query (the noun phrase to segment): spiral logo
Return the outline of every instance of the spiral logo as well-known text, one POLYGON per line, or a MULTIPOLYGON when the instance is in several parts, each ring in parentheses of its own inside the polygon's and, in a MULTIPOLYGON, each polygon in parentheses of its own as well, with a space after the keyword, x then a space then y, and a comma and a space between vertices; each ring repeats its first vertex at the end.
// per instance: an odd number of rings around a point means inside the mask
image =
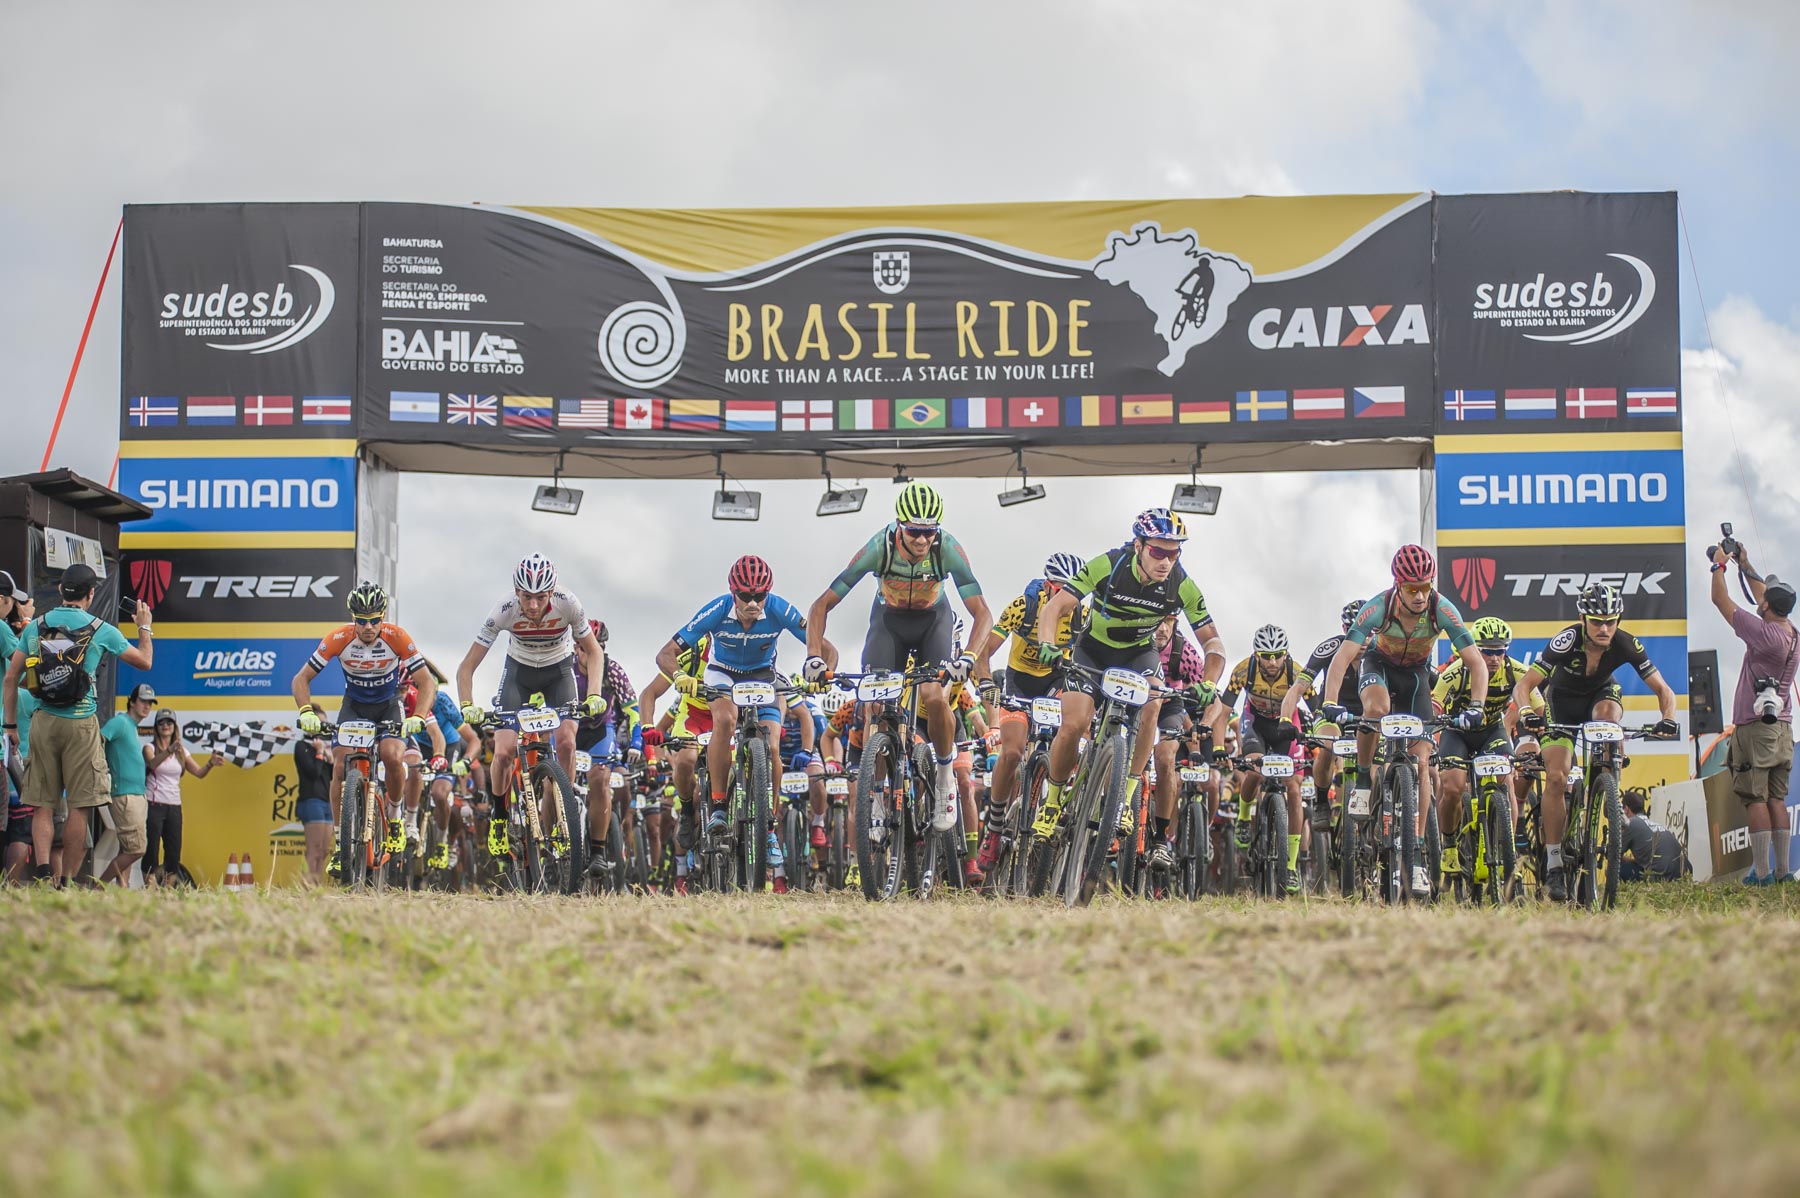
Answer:
POLYGON ((678 312, 649 301, 639 301, 621 305, 608 316, 599 332, 598 350, 602 364, 611 375, 624 384, 639 388, 652 388, 665 382, 677 374, 685 347, 685 323, 678 312))

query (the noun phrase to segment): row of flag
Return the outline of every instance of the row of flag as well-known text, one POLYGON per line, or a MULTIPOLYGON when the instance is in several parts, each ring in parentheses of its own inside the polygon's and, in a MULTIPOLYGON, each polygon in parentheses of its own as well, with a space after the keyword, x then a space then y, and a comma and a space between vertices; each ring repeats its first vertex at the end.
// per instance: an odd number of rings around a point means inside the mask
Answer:
POLYGON ((1233 400, 1177 400, 1167 395, 761 400, 555 398, 547 396, 478 395, 401 391, 390 392, 388 416, 394 422, 500 427, 546 431, 556 428, 583 430, 878 431, 901 429, 977 429, 1253 422, 1299 419, 1404 416, 1406 408, 1404 386, 1239 392, 1233 400))
POLYGON ((350 425, 352 418, 352 402, 349 396, 300 396, 298 408, 294 396, 256 395, 246 396, 137 396, 126 399, 126 416, 132 428, 177 427, 184 423, 190 427, 256 427, 333 424, 350 425))
POLYGON ((1561 416, 1572 419, 1600 419, 1626 417, 1673 417, 1679 415, 1678 396, 1675 389, 1626 389, 1622 409, 1618 388, 1566 388, 1560 398, 1556 389, 1452 390, 1444 391, 1444 417, 1451 421, 1496 420, 1502 415, 1508 419, 1547 419, 1561 416))

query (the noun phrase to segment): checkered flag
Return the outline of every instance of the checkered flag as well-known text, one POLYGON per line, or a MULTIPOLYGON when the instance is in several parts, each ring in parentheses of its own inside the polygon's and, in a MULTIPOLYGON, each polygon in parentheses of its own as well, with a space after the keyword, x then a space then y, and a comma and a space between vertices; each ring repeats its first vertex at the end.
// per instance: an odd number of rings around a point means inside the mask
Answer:
POLYGON ((278 753, 291 750, 299 735, 290 728, 269 728, 264 721, 257 720, 241 723, 192 721, 183 728, 184 738, 195 747, 218 754, 237 767, 250 768, 265 763, 278 753))

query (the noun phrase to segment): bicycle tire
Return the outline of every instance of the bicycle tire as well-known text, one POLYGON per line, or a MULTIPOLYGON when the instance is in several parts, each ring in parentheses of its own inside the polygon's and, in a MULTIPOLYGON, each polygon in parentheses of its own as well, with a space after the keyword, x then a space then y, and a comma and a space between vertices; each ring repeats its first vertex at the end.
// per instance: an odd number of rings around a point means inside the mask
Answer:
POLYGON ((1235 822, 1234 818, 1222 824, 1215 822, 1209 830, 1209 837, 1216 835, 1219 843, 1218 859, 1220 864, 1216 880, 1216 894, 1227 897, 1236 895, 1239 886, 1241 870, 1240 853, 1236 841, 1235 822))
POLYGON ((1590 910, 1598 910, 1598 895, 1590 884, 1594 848, 1591 838, 1593 828, 1589 816, 1591 807, 1585 770, 1583 780, 1565 789, 1565 840, 1563 853, 1568 901, 1573 906, 1586 906, 1590 910))
POLYGON ((1360 887, 1359 872, 1359 856, 1363 850, 1364 818, 1352 814, 1349 805, 1354 789, 1352 776, 1349 771, 1340 771, 1339 804, 1342 809, 1339 826, 1338 863, 1339 887, 1341 896, 1347 899, 1357 897, 1360 887))
MULTIPOLYGON (((927 846, 936 839, 932 823, 936 803, 935 786, 935 755, 930 744, 915 734, 911 744, 909 767, 909 785, 902 823, 906 825, 905 886, 916 893, 920 888, 924 877, 927 846)), ((934 866, 937 855, 933 846, 934 866)))
POLYGON ((838 891, 844 889, 847 881, 850 849, 849 842, 849 816, 847 803, 831 802, 827 815, 827 862, 826 885, 829 890, 838 891))
POLYGON ((1419 860, 1420 844, 1417 828, 1418 800, 1417 781, 1410 761, 1404 766, 1390 765, 1386 773, 1392 787, 1393 817, 1398 829, 1396 841, 1399 872, 1398 887, 1393 886, 1392 871, 1387 872, 1388 885, 1397 891, 1396 904, 1409 906, 1414 900, 1411 881, 1413 869, 1419 860))
POLYGON ((1260 800, 1259 822, 1264 836, 1264 859, 1261 863, 1258 880, 1265 898, 1280 899, 1286 895, 1286 852, 1288 829, 1286 789, 1272 790, 1264 787, 1260 800))
POLYGON ((1421 847, 1425 866, 1431 882, 1431 891, 1427 902, 1435 903, 1441 891, 1442 839, 1441 826, 1435 799, 1428 804, 1426 814, 1426 835, 1421 847))
POLYGON ((632 867, 628 880, 638 893, 649 893, 652 887, 652 866, 647 827, 647 812, 637 812, 633 817, 630 844, 632 867))
POLYGON ((769 844, 771 817, 771 782, 767 742, 758 734, 745 743, 745 752, 748 762, 746 785, 741 812, 741 830, 745 842, 740 845, 744 887, 753 893, 761 893, 768 885, 770 869, 769 844))
POLYGON ((1063 896, 1066 907, 1085 906, 1090 902, 1101 881, 1117 830, 1119 813, 1126 784, 1126 742, 1123 728, 1116 728, 1100 743, 1089 750, 1095 753, 1093 767, 1088 772, 1078 802, 1071 833, 1068 870, 1063 896))
POLYGON ((617 895, 625 893, 628 887, 628 847, 619 812, 615 809, 611 814, 606 835, 606 855, 613 869, 602 874, 597 889, 601 893, 617 895))
POLYGON ((1599 814, 1603 822, 1601 834, 1594 854, 1599 875, 1597 888, 1601 910, 1611 911, 1616 904, 1622 863, 1622 836, 1623 814, 1620 796, 1618 775, 1610 768, 1606 768, 1601 775, 1599 814))
POLYGON ((1494 906, 1507 903, 1515 887, 1516 855, 1515 833, 1513 829, 1509 789, 1503 782, 1492 785, 1484 813, 1486 825, 1484 831, 1489 879, 1486 896, 1494 906))
POLYGON ((1204 803, 1191 795, 1181 802, 1177 830, 1177 892, 1185 901, 1194 901, 1202 891, 1206 869, 1206 848, 1209 841, 1204 832, 1205 814, 1204 803))
POLYGON ((579 800, 565 771, 552 754, 534 769, 535 788, 540 801, 548 797, 553 817, 552 829, 544 829, 544 848, 549 849, 548 860, 551 881, 561 894, 579 893, 585 874, 587 847, 587 830, 582 818, 579 800), (560 860, 552 847, 552 836, 556 821, 560 822, 569 846, 566 856, 560 860), (546 785, 553 789, 546 796, 546 785))
POLYGON ((1330 806, 1322 801, 1314 801, 1308 823, 1310 846, 1310 872, 1305 889, 1308 893, 1317 897, 1324 897, 1330 889, 1332 836, 1330 830, 1330 806))
POLYGON ((1022 764, 1019 805, 1020 837, 1016 851, 1015 878, 1023 876, 1023 885, 1014 888, 1030 897, 1041 897, 1050 889, 1054 854, 1050 838, 1039 837, 1034 830, 1049 783, 1049 752, 1040 744, 1022 764))
POLYGON ((367 780, 357 768, 350 766, 345 769, 341 792, 339 838, 340 881, 347 890, 359 889, 368 883, 369 860, 368 843, 362 831, 366 820, 367 780))
POLYGON ((904 853, 904 828, 893 798, 900 778, 898 746, 892 734, 884 728, 870 734, 864 746, 857 776, 854 839, 861 888, 868 901, 888 901, 895 897, 900 888, 904 853), (883 844, 873 845, 869 832, 872 819, 878 810, 886 824, 883 844))
POLYGON ((786 875, 790 891, 807 891, 810 880, 810 864, 809 821, 805 809, 791 802, 786 804, 784 820, 784 852, 786 875))

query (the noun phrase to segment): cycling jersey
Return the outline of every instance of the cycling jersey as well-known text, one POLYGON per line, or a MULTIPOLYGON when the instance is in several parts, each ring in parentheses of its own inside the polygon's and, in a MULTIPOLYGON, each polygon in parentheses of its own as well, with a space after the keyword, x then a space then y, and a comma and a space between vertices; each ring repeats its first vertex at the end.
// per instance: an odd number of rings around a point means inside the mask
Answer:
POLYGON ((739 675, 771 669, 776 662, 778 638, 783 629, 805 644, 806 629, 804 616, 784 598, 771 594, 767 597, 763 615, 747 628, 733 613, 734 599, 727 593, 708 603, 673 636, 679 647, 696 646, 704 636, 711 636, 711 665, 730 674, 739 675))
POLYGON ((384 622, 373 644, 365 644, 357 638, 354 624, 345 624, 326 634, 307 661, 315 674, 323 673, 332 659, 338 660, 343 670, 346 698, 359 703, 380 704, 398 696, 401 678, 422 667, 423 658, 411 635, 398 625, 384 622))
MULTIPOLYGON (((1043 601, 1052 594, 1052 585, 1042 578, 1029 583, 1023 593, 1008 604, 996 623, 996 631, 1011 636, 1007 667, 1016 672, 1043 677, 1051 673, 1051 667, 1041 661, 1037 639, 1037 617, 1043 601)), ((1065 648, 1069 645, 1075 611, 1062 616, 1056 629, 1055 644, 1065 648)))
MULTIPOLYGON (((446 754, 458 740, 456 733, 464 722, 458 705, 446 689, 438 689, 429 715, 435 720, 445 740, 446 754)), ((410 738, 411 742, 423 752, 431 752, 429 733, 422 730, 410 738)))
MULTIPOLYGON (((608 653, 605 664, 605 674, 600 693, 607 704, 599 716, 583 717, 579 722, 578 734, 601 732, 609 725, 614 727, 624 739, 629 740, 639 718, 636 693, 626 672, 616 657, 608 653)), ((575 670, 578 692, 583 695, 590 693, 585 672, 578 663, 575 670)))
POLYGON ((898 549, 899 526, 892 523, 872 537, 831 584, 830 591, 840 599, 848 594, 865 575, 875 575, 879 589, 878 603, 902 610, 926 610, 945 600, 942 589, 947 581, 956 583, 958 594, 965 599, 981 595, 981 588, 973 574, 966 554, 954 536, 941 529, 924 559, 910 563, 898 549))
POLYGON ((1405 666, 1422 665, 1431 659, 1435 642, 1440 632, 1449 636, 1452 652, 1475 643, 1456 607, 1440 592, 1434 591, 1425 611, 1416 616, 1402 610, 1391 590, 1366 602, 1347 633, 1348 639, 1392 664, 1405 666))
MULTIPOLYGON (((709 659, 711 643, 710 637, 701 637, 697 645, 691 646, 679 645, 676 659, 678 671, 697 678, 703 678, 709 659)), ((708 704, 700 700, 683 695, 680 699, 677 719, 687 718, 698 719, 702 713, 705 717, 705 728, 710 729, 711 710, 708 704)))
POLYGON ((1234 707, 1240 694, 1245 697, 1246 706, 1256 716, 1266 719, 1278 719, 1283 701, 1288 692, 1297 684, 1298 674, 1296 666, 1291 656, 1286 657, 1281 670, 1274 679, 1266 679, 1258 668, 1254 655, 1237 664, 1231 673, 1225 690, 1219 701, 1229 710, 1234 707))
POLYGON ((828 725, 835 735, 843 739, 847 749, 860 751, 864 742, 865 721, 861 718, 861 703, 847 702, 829 718, 828 725))
POLYGON ((802 721, 810 721, 813 726, 813 753, 817 757, 826 723, 823 713, 810 698, 804 698, 793 703, 785 711, 780 741, 780 757, 785 762, 791 762, 794 754, 802 750, 802 721))
POLYGON ((1629 663, 1646 682, 1659 672, 1636 636, 1621 626, 1616 628, 1610 642, 1602 653, 1596 671, 1591 675, 1587 673, 1587 649, 1583 622, 1577 622, 1562 630, 1552 638, 1534 665, 1545 677, 1543 690, 1572 696, 1593 694, 1605 688, 1618 668, 1629 663))
POLYGON ((553 592, 544 618, 534 621, 526 618, 517 594, 509 595, 490 614, 476 635, 476 643, 490 648, 502 632, 510 633, 508 657, 522 665, 542 667, 560 664, 572 655, 576 630, 585 630, 589 624, 582 602, 572 594, 558 589, 553 592))
POLYGON ((1183 612, 1196 630, 1212 622, 1202 592, 1179 563, 1162 582, 1151 582, 1138 576, 1133 548, 1128 543, 1091 560, 1069 587, 1080 597, 1094 597, 1084 638, 1117 650, 1150 645, 1155 627, 1169 614, 1183 612))
MULTIPOLYGON (((1295 683, 1303 697, 1316 692, 1315 684, 1324 680, 1334 657, 1345 639, 1341 634, 1321 642, 1313 651, 1297 675, 1295 683)), ((1358 670, 1346 670, 1336 701, 1338 705, 1355 714, 1361 714, 1361 704, 1358 670)))
POLYGON ((1177 628, 1167 645, 1161 649, 1162 675, 1166 685, 1172 689, 1184 688, 1204 680, 1204 659, 1191 640, 1177 628), (1177 644, 1181 645, 1179 653, 1174 652, 1177 644))
MULTIPOLYGON (((1509 656, 1497 667, 1490 666, 1490 674, 1482 727, 1490 727, 1503 721, 1506 712, 1512 703, 1513 692, 1517 682, 1527 671, 1524 664, 1509 656)), ((1471 680, 1466 666, 1460 657, 1450 661, 1440 673, 1433 689, 1433 699, 1439 709, 1448 714, 1456 714, 1469 704, 1471 693, 1471 680)), ((1533 709, 1542 711, 1544 705, 1541 692, 1533 691, 1533 709)))

